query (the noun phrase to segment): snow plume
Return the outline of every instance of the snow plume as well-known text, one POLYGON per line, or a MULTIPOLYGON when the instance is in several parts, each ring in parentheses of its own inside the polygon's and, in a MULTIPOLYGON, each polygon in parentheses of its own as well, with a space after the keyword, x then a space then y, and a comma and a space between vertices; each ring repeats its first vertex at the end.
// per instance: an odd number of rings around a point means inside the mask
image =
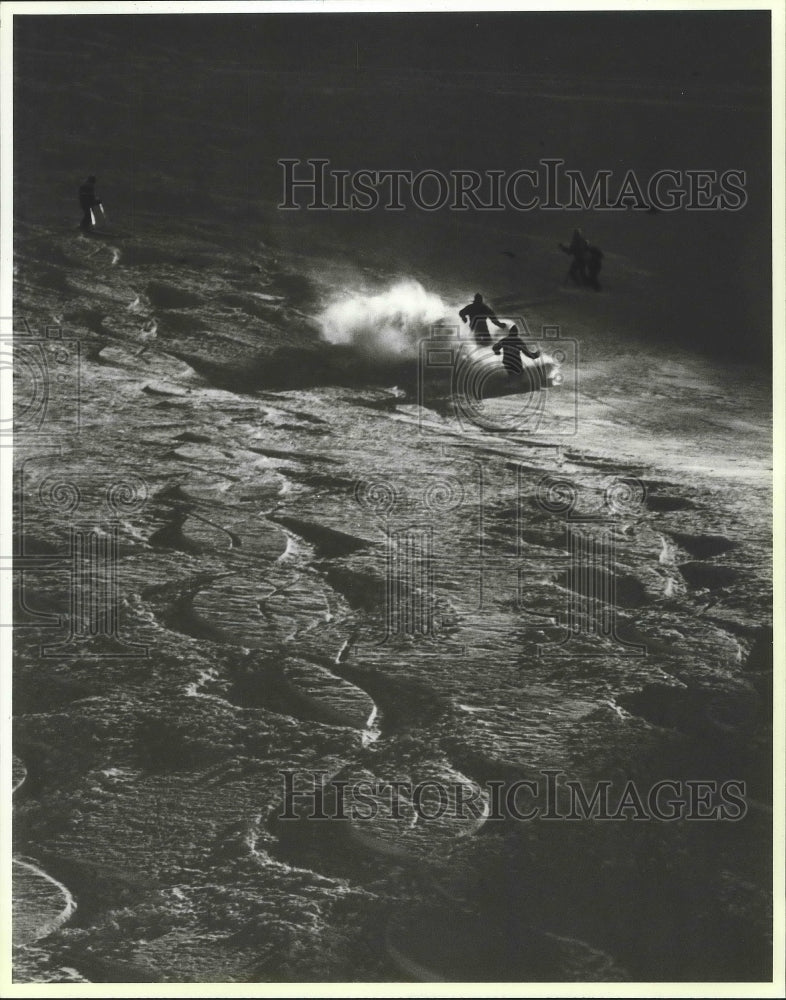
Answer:
POLYGON ((327 306, 319 318, 325 340, 333 344, 350 345, 369 355, 415 356, 419 340, 429 335, 431 326, 446 320, 451 311, 439 296, 426 291, 419 282, 409 279, 398 282, 384 291, 374 294, 356 292, 348 293, 327 306))

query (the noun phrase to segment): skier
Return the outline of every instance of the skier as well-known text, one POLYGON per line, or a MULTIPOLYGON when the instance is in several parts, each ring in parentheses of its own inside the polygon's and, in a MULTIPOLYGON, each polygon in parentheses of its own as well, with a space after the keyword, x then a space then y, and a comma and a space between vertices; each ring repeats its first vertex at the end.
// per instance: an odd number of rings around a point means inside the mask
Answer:
POLYGON ((499 329, 506 329, 506 325, 498 320, 491 308, 483 302, 482 294, 478 293, 474 296, 473 302, 462 308, 458 313, 464 323, 468 322, 473 333, 478 346, 491 346, 491 335, 486 321, 491 320, 499 329))
POLYGON ((596 291, 600 291, 601 287, 598 280, 598 275, 602 267, 603 254, 599 247, 591 245, 587 247, 586 262, 586 266, 587 284, 596 291))
POLYGON ((540 351, 532 352, 519 336, 517 325, 511 325, 507 334, 496 343, 492 348, 495 354, 502 352, 502 362, 509 376, 522 374, 524 367, 520 357, 521 352, 533 360, 540 357, 540 351))
POLYGON ((586 259, 588 243, 581 229, 577 227, 574 231, 571 243, 567 246, 562 243, 558 244, 559 248, 573 259, 565 280, 572 279, 575 284, 582 285, 586 283, 587 276, 586 269, 586 259))
POLYGON ((83 212, 83 217, 80 223, 80 228, 85 231, 90 232, 94 226, 92 208, 97 206, 102 208, 102 203, 95 195, 95 191, 96 177, 92 175, 87 177, 86 181, 79 187, 79 202, 83 212))

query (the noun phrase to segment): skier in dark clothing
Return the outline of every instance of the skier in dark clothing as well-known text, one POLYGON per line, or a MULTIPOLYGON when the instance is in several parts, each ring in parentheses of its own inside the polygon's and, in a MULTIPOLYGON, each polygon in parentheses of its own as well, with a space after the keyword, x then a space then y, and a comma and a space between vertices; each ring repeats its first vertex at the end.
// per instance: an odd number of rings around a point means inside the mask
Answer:
POLYGON ((495 354, 502 352, 502 362, 509 376, 522 374, 524 367, 520 357, 521 352, 531 359, 536 359, 540 357, 540 351, 531 352, 520 337, 516 326, 512 325, 505 337, 501 338, 492 348, 495 354))
POLYGON ((561 243, 557 245, 561 250, 573 258, 571 265, 565 279, 571 278, 575 284, 582 285, 586 283, 587 275, 586 271, 588 242, 579 228, 574 230, 571 243, 567 246, 561 243))
POLYGON ((478 346, 491 346, 491 335, 488 328, 487 320, 491 320, 499 329, 506 329, 506 325, 498 320, 491 308, 484 303, 481 294, 477 292, 472 303, 459 310, 459 316, 465 324, 468 320, 478 346))
POLYGON ((94 225, 92 213, 92 208, 96 206, 101 207, 101 201, 95 197, 95 189, 96 177, 91 175, 86 180, 79 188, 79 202, 83 212, 83 217, 80 223, 80 228, 88 232, 92 230, 94 225))
POLYGON ((586 258, 586 262, 587 284, 591 286, 595 291, 600 291, 601 287, 598 280, 598 275, 602 267, 603 252, 596 246, 589 245, 587 249, 586 258))

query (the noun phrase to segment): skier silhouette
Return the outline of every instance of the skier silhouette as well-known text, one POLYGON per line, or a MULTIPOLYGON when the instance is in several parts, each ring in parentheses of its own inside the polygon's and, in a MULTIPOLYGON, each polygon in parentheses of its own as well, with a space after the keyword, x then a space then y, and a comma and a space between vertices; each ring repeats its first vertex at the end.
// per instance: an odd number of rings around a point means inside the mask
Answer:
POLYGON ((522 374, 524 367, 520 357, 521 352, 531 359, 536 359, 540 357, 540 351, 532 352, 520 337, 516 325, 511 325, 507 334, 492 346, 495 354, 502 352, 502 363, 510 377, 522 374))
POLYGON ((588 247, 588 243, 581 229, 577 227, 574 231, 571 243, 567 246, 562 243, 558 244, 559 248, 573 258, 571 265, 565 279, 571 278, 575 284, 582 285, 586 283, 587 276, 586 269, 586 258, 588 247))
POLYGON ((83 212, 83 217, 80 223, 80 228, 85 231, 92 231, 94 224, 92 212, 92 208, 96 206, 101 207, 102 203, 95 195, 95 189, 96 177, 92 175, 87 177, 86 181, 79 187, 79 202, 83 212))
POLYGON ((492 338, 487 325, 488 319, 501 329, 506 329, 506 325, 498 320, 491 308, 484 303, 481 293, 476 293, 472 302, 459 311, 459 316, 465 324, 468 320, 478 346, 490 346, 492 338))
POLYGON ((586 260, 586 283, 596 291, 600 291, 601 287, 598 279, 598 275, 602 267, 603 254, 599 247, 591 245, 587 247, 586 260))

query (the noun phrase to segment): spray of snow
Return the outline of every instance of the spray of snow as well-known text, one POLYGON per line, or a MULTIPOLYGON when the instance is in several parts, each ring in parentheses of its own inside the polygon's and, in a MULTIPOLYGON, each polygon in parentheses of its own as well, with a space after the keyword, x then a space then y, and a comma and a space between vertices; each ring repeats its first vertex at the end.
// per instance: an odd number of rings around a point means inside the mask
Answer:
POLYGON ((319 318, 324 339, 335 345, 350 345, 367 355, 415 356, 420 339, 429 335, 431 326, 445 322, 454 311, 437 295, 426 291, 419 282, 409 279, 398 282, 384 291, 371 294, 356 292, 346 293, 328 305, 319 318))

